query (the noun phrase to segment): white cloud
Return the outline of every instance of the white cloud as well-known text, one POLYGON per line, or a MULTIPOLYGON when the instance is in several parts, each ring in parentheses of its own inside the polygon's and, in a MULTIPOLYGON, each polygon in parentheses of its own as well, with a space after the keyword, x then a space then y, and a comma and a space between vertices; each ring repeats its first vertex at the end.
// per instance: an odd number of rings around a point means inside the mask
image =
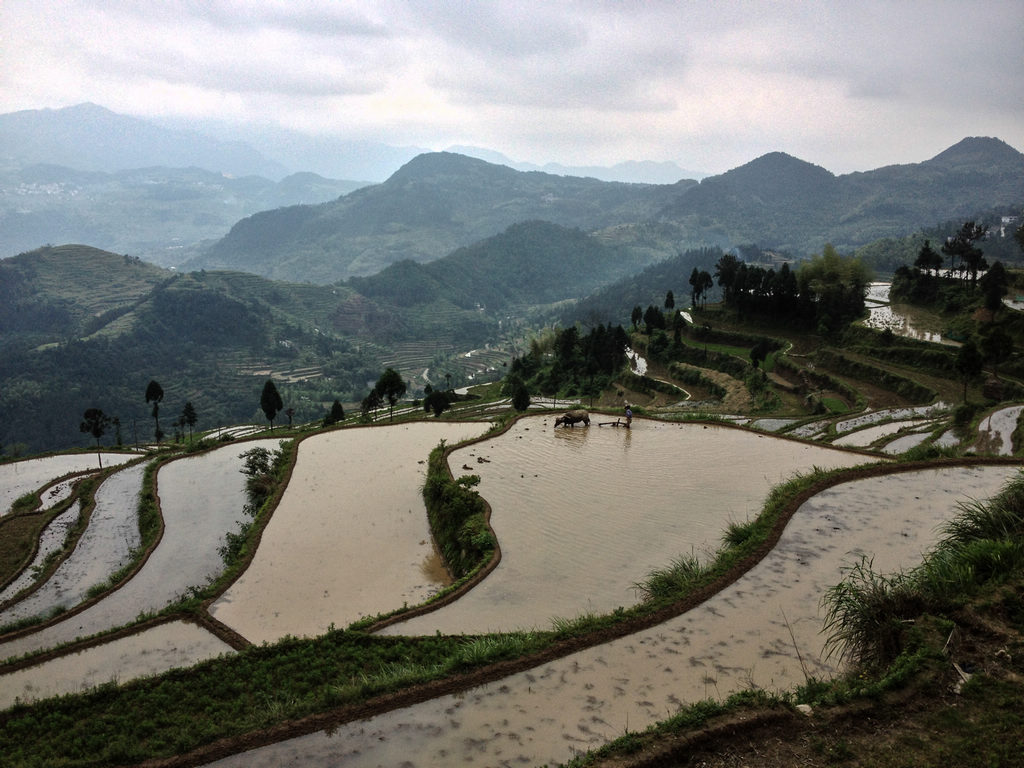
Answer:
POLYGON ((995 135, 1024 150, 1024 58, 1020 52, 1024 4, 991 0, 973 2, 898 0, 862 2, 593 2, 452 3, 187 0, 177 2, 6 0, 0 8, 0 112, 92 101, 127 114, 206 117, 265 122, 400 144, 440 147, 455 143, 489 146, 521 160, 608 164, 628 159, 672 159, 687 167, 720 172, 771 150, 785 151, 839 173, 926 159, 967 135, 995 135))

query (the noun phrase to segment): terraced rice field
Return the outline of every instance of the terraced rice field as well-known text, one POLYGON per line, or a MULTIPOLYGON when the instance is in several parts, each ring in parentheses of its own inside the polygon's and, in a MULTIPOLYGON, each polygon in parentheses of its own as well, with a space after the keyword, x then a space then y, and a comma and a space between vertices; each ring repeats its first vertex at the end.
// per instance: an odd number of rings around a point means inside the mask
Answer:
MULTIPOLYGON (((774 550, 740 580, 688 613, 646 631, 592 648, 456 696, 445 697, 221 760, 216 766, 544 764, 559 761, 669 715, 682 704, 754 686, 775 690, 837 671, 822 649, 820 597, 862 555, 872 556, 881 571, 914 564, 935 539, 937 526, 957 512, 957 501, 991 496, 1019 469, 1006 465, 919 470, 840 484, 802 504, 774 550)), ((508 432, 457 450, 449 458, 454 474, 478 474, 504 556, 498 569, 456 603, 386 629, 391 634, 471 633, 548 626, 552 618, 608 611, 637 600, 633 584, 682 553, 710 557, 726 524, 758 515, 770 487, 804 468, 864 464, 865 455, 720 425, 670 424, 636 418, 633 430, 598 427, 554 430, 551 415, 522 418, 508 432)), ((421 600, 445 582, 435 563, 419 492, 427 452, 443 438, 452 443, 484 433, 486 423, 432 421, 313 434, 302 443, 290 483, 247 572, 211 607, 211 616, 253 642, 273 641, 287 634, 310 634, 421 600)), ((31 652, 133 621, 140 612, 155 610, 218 572, 217 548, 241 516, 243 479, 238 453, 254 445, 275 448, 276 440, 233 444, 165 464, 157 478, 166 531, 144 567, 122 588, 54 623, 0 642, 0 659, 31 652)), ((0 706, 186 665, 233 650, 201 626, 173 622, 0 676, 0 706)), ((104 508, 130 507, 135 467, 116 472, 100 489, 104 508)))

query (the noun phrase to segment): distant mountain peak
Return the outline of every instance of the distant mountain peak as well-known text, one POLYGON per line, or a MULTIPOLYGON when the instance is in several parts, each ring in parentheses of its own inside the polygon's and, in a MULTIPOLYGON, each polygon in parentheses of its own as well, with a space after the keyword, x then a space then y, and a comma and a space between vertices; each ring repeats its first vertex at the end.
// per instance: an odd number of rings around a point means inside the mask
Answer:
POLYGON ((925 162, 929 165, 936 165, 951 169, 963 167, 974 168, 992 166, 1024 166, 1024 155, 1002 140, 990 137, 967 137, 925 162))
POLYGON ((504 173, 515 175, 517 172, 510 168, 453 152, 431 152, 418 155, 407 162, 392 175, 386 183, 402 183, 410 181, 425 181, 485 174, 504 173))
POLYGON ((761 156, 741 166, 716 177, 703 180, 702 185, 709 182, 730 184, 742 187, 756 194, 773 194, 777 196, 804 195, 815 190, 831 186, 836 178, 831 172, 821 167, 779 151, 774 151, 761 156))

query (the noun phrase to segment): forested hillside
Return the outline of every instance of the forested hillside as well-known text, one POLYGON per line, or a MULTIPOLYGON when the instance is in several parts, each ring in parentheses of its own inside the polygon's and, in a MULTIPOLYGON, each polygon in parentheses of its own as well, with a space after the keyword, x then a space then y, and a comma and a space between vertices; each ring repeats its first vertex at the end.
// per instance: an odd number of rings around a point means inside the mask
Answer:
POLYGON ((967 138, 929 161, 840 176, 782 153, 771 153, 719 176, 667 185, 620 184, 533 172, 527 173, 450 153, 425 154, 415 158, 382 184, 364 188, 333 202, 260 213, 243 220, 205 254, 188 263, 190 267, 241 269, 281 279, 321 282, 374 274, 392 263, 408 259, 427 263, 525 220, 543 220, 595 234, 630 251, 636 263, 650 264, 692 247, 716 246, 724 248, 752 244, 800 259, 819 252, 829 241, 842 251, 949 220, 969 218, 1000 206, 1024 206, 1024 155, 996 138, 967 138))
POLYGON ((527 222, 428 265, 401 261, 376 276, 331 286, 278 282, 242 272, 203 271, 183 273, 162 269, 133 258, 82 246, 47 248, 0 261, 0 408, 9 416, 0 423, 0 445, 34 451, 83 444, 78 425, 84 409, 98 407, 121 420, 121 438, 126 442, 151 439, 155 426, 143 396, 148 382, 155 378, 165 390, 163 431, 168 434, 186 402, 192 402, 199 415, 199 427, 260 420, 259 393, 267 377, 275 380, 298 421, 321 419, 334 399, 358 404, 386 365, 400 371, 413 396, 427 384, 457 385, 485 369, 508 361, 532 324, 544 322, 551 305, 581 298, 604 284, 640 268, 618 249, 604 245, 584 233, 543 222, 527 222))
POLYGON ((426 305, 439 300, 450 301, 465 309, 499 310, 514 306, 546 304, 584 297, 611 281, 635 272, 643 266, 624 248, 606 245, 577 229, 569 229, 544 221, 530 221, 511 226, 501 234, 457 250, 441 259, 423 264, 408 260, 397 263, 370 277, 354 277, 346 283, 364 296, 402 307, 426 305))
POLYGON ((645 219, 657 209, 664 187, 615 183, 534 172, 525 173, 452 153, 431 153, 415 158, 382 184, 364 188, 331 203, 264 212, 241 221, 206 254, 186 264, 190 268, 220 268, 241 269, 276 278, 326 283, 353 276, 373 275, 393 262, 409 259, 422 262, 435 260, 459 248, 499 233, 513 224, 530 220, 543 220, 588 231, 645 219))
POLYGON ((259 393, 267 377, 276 378, 299 418, 319 418, 333 399, 361 397, 365 382, 378 376, 381 350, 366 338, 358 345, 330 327, 353 298, 349 290, 277 283, 242 273, 177 274, 134 259, 78 245, 45 249, 0 261, 0 353, 4 361, 0 378, 1 444, 8 450, 37 451, 82 444, 79 422, 85 409, 95 407, 120 420, 120 438, 127 443, 151 440, 155 425, 144 397, 148 381, 156 379, 164 390, 162 429, 169 436, 186 402, 193 402, 201 427, 260 420, 259 393))

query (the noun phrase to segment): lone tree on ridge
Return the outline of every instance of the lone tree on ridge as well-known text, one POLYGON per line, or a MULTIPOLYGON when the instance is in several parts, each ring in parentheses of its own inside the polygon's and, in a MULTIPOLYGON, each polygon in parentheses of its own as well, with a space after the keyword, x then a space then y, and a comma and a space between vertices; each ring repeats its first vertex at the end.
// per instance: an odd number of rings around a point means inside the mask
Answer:
POLYGON ((283 409, 283 401, 273 381, 268 379, 265 383, 262 392, 260 400, 260 406, 269 422, 272 430, 274 426, 274 419, 279 412, 283 409))
POLYGON ((146 388, 145 399, 147 403, 153 402, 152 415, 155 421, 155 431, 154 435, 157 442, 161 442, 163 434, 159 424, 159 404, 162 400, 164 396, 164 392, 160 384, 155 380, 151 380, 146 388))
POLYGON ((181 416, 181 420, 183 424, 188 426, 189 430, 189 439, 191 442, 192 438, 193 428, 197 422, 197 414, 194 407, 190 401, 187 401, 183 409, 181 416))
POLYGON ((96 439, 97 455, 100 470, 102 468, 102 461, 100 447, 100 439, 112 422, 111 418, 104 414, 103 410, 96 408, 89 408, 84 412, 83 419, 80 425, 80 431, 84 433, 89 433, 96 439))
POLYGON ((406 391, 406 385, 400 374, 392 368, 387 368, 376 383, 375 388, 378 392, 389 404, 390 421, 393 421, 393 410, 395 405, 401 397, 405 395, 406 391))

